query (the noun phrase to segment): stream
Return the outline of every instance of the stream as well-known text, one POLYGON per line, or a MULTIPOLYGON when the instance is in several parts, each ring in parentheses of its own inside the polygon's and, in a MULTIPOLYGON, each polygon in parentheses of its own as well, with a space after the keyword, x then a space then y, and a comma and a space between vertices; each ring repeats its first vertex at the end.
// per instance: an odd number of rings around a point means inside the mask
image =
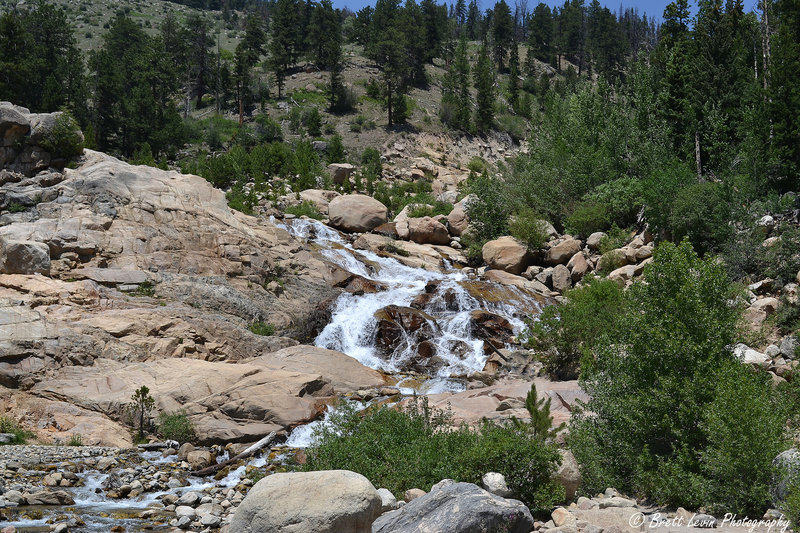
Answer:
MULTIPOLYGON (((456 392, 466 389, 466 375, 483 370, 489 354, 484 339, 476 334, 475 313, 483 313, 508 330, 496 343, 505 345, 525 326, 522 318, 541 309, 541 299, 516 287, 502 286, 478 279, 472 270, 455 268, 442 258, 442 272, 410 266, 391 256, 357 249, 337 232, 314 220, 294 219, 286 222, 272 221, 297 238, 311 243, 327 260, 348 272, 374 283, 380 289, 353 294, 344 291, 333 305, 330 321, 315 338, 314 345, 345 353, 366 366, 393 375, 402 394, 456 392), (382 342, 387 336, 387 326, 397 323, 402 327, 388 330, 391 342, 382 342), (395 319, 381 321, 378 315, 395 319)), ((240 484, 250 468, 264 467, 269 461, 269 452, 231 470, 221 479, 191 477, 180 471, 175 455, 163 457, 160 452, 140 452, 131 464, 143 470, 180 478, 182 486, 146 492, 135 498, 110 499, 106 497, 104 485, 111 474, 88 469, 79 474, 81 486, 64 488, 75 500, 74 505, 54 507, 37 506, 10 510, 10 524, 25 532, 51 531, 51 523, 78 519, 84 523, 71 526, 69 531, 108 532, 115 526, 117 531, 165 531, 172 529, 166 523, 176 515, 164 511, 160 498, 168 493, 179 496, 191 491, 217 490, 228 493, 240 484), (153 516, 139 518, 144 510, 153 516)), ((311 446, 315 428, 329 419, 329 411, 323 419, 295 428, 285 444, 287 450, 311 446)), ((37 466, 58 472, 60 463, 37 466)))

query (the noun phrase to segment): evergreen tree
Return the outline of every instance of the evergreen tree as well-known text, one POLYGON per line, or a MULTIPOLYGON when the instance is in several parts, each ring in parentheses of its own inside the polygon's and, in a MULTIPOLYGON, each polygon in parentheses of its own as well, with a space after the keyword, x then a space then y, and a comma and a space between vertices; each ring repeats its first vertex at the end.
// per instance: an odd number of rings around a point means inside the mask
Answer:
POLYGON ((528 54, 526 58, 526 74, 530 76, 535 75, 533 59, 548 63, 554 63, 553 32, 553 16, 550 7, 543 3, 539 3, 534 10, 530 20, 529 27, 528 54))
POLYGON ((466 24, 467 16, 467 9, 466 0, 457 0, 454 10, 454 16, 459 29, 460 29, 466 24))
POLYGON ((520 76, 518 46, 514 41, 511 46, 509 62, 509 77, 508 81, 509 103, 514 111, 518 113, 520 109, 520 104, 519 91, 520 89, 519 74, 520 76))
MULTIPOLYGON (((186 19, 185 38, 188 52, 189 70, 189 76, 192 81, 192 89, 196 102, 196 108, 202 108, 202 96, 210 86, 211 78, 211 57, 210 50, 213 42, 208 21, 203 17, 197 14, 190 14, 186 19)), ((175 43, 169 43, 171 49, 175 43)))
POLYGON ((401 118, 395 116, 396 106, 403 97, 404 86, 403 81, 406 74, 407 65, 405 36, 401 29, 401 12, 398 0, 378 0, 372 17, 370 30, 371 40, 367 49, 367 54, 378 66, 382 74, 384 95, 388 116, 388 125, 392 126, 397 118, 401 118))
POLYGON ((474 85, 477 92, 476 99, 477 107, 475 119, 475 124, 478 131, 484 133, 490 130, 494 124, 494 108, 496 99, 495 90, 495 77, 487 47, 485 44, 481 46, 474 72, 474 85))
MULTIPOLYGON (((278 87, 278 97, 281 98, 285 79, 290 69, 296 62, 300 54, 301 48, 300 43, 301 38, 300 31, 303 8, 299 0, 277 0, 271 16, 270 23, 269 63, 278 87)), ((246 63, 241 63, 243 67, 246 63)))
POLYGON ((470 0, 466 21, 466 35, 469 40, 476 40, 479 32, 479 27, 481 23, 481 15, 478 7, 477 0, 470 0))
POLYGON ((471 121, 471 111, 472 103, 470 93, 470 67, 467 54, 467 42, 465 32, 462 32, 458 45, 455 51, 452 64, 443 81, 442 96, 442 120, 453 128, 469 132, 471 121))
MULTIPOLYGON (((437 4, 434 0, 422 0, 420 5, 422 12, 422 17, 425 30, 425 44, 423 50, 424 55, 423 60, 428 63, 432 63, 434 57, 440 57, 442 50, 442 46, 447 37, 448 22, 446 6, 437 4)), ((465 0, 459 0, 463 3, 465 0)))
POLYGON ((800 112, 800 37, 797 30, 800 25, 800 3, 796 0, 778 0, 774 5, 774 11, 778 20, 777 30, 772 46, 769 93, 770 99, 770 114, 773 126, 773 145, 777 156, 781 162, 779 172, 773 179, 781 190, 796 190, 800 185, 800 112))
POLYGON ((309 34, 309 54, 312 60, 322 69, 330 69, 333 64, 341 58, 341 23, 339 15, 332 5, 331 0, 321 0, 314 9, 311 18, 309 34))
POLYGON ((27 91, 27 81, 32 78, 34 65, 32 54, 34 47, 33 37, 26 29, 20 16, 13 10, 0 15, 0 99, 9 101, 25 106, 31 106, 32 99, 27 91))
POLYGON ((514 22, 508 5, 505 0, 501 0, 494 5, 492 20, 492 34, 494 57, 500 71, 504 71, 504 64, 514 39, 514 22))

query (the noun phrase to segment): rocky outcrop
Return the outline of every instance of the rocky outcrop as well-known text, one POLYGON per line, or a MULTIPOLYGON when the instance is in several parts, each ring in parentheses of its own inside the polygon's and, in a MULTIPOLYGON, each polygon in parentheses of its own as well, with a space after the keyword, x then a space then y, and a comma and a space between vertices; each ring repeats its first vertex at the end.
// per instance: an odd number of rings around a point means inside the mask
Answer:
POLYGON ((330 201, 328 208, 328 213, 331 225, 343 231, 360 233, 369 231, 387 222, 388 218, 388 210, 381 202, 365 195, 352 194, 337 197, 330 201))
POLYGON ((410 240, 419 244, 427 244, 446 245, 450 243, 450 236, 446 227, 441 223, 433 218, 427 216, 419 218, 406 218, 396 223, 396 230, 400 238, 410 240))
POLYGON ((373 520, 381 513, 382 501, 373 485, 362 475, 348 471, 338 470, 312 472, 272 474, 255 484, 235 512, 230 527, 230 532, 243 533, 258 533, 262 532, 281 533, 311 532, 320 533, 371 533, 373 520))
POLYGON ((443 480, 433 487, 429 493, 414 499, 398 510, 389 512, 379 517, 372 526, 372 533, 411 533, 445 531, 453 533, 465 533, 502 530, 511 533, 527 533, 533 529, 534 522, 529 510, 525 505, 516 500, 508 500, 490 493, 471 483, 457 483, 451 480, 443 480))
POLYGON ((9 274, 40 274, 49 276, 50 272, 50 257, 49 248, 44 243, 28 241, 17 241, 0 239, 0 273, 9 274))

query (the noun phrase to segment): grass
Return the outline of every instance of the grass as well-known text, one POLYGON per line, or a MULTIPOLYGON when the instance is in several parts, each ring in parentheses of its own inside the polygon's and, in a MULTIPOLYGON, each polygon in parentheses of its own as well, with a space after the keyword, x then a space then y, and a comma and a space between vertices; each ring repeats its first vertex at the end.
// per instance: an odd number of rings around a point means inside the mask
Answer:
POLYGON ((82 435, 77 433, 71 435, 67 443, 67 446, 83 446, 83 444, 82 435))
POLYGON ((4 444, 26 444, 28 440, 34 437, 34 434, 23 429, 20 425, 10 418, 4 416, 0 418, 0 433, 7 433, 15 435, 10 442, 4 444))
POLYGON ((324 218, 313 202, 308 201, 304 201, 298 205, 288 207, 285 209, 285 213, 294 215, 299 217, 304 216, 317 220, 321 220, 324 218))
POLYGON ((129 293, 133 296, 142 297, 153 297, 155 294, 155 285, 150 281, 146 281, 138 285, 137 289, 129 293))
POLYGON ((261 321, 257 321, 250 324, 248 328, 251 332, 257 335, 264 336, 273 336, 276 330, 274 325, 272 324, 261 321))

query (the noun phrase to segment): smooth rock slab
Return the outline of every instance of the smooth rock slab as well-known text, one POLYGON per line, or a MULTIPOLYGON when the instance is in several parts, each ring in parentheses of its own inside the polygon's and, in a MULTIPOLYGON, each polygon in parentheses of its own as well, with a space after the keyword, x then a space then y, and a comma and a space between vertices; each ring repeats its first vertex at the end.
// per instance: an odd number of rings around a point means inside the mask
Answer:
POLYGON ((252 488, 236 511, 230 526, 230 531, 238 533, 308 533, 368 533, 373 522, 382 510, 381 498, 375 488, 364 476, 351 471, 335 470, 330 471, 287 473, 273 474, 261 480, 252 488))
POLYGON ((527 533, 533 529, 534 521, 527 507, 519 501, 501 498, 490 493, 473 484, 452 482, 438 484, 432 488, 431 492, 408 503, 400 509, 384 514, 375 521, 372 527, 372 533, 439 533, 445 531, 449 533, 476 533, 484 531, 505 531, 509 533, 527 533))

